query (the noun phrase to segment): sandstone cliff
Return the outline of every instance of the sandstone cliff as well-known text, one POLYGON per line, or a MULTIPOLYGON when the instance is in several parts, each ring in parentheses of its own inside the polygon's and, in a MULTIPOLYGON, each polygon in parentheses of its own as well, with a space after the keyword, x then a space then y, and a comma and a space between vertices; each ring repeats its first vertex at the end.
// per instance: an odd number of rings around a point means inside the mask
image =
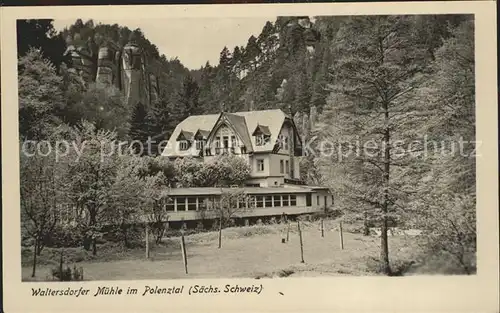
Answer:
POLYGON ((73 66, 87 83, 94 82, 106 86, 113 86, 121 90, 128 104, 134 106, 139 102, 150 105, 156 101, 158 97, 158 91, 159 85, 157 79, 157 73, 152 72, 149 68, 155 68, 152 63, 156 60, 149 60, 141 47, 134 42, 130 42, 121 47, 117 44, 111 42, 107 42, 96 48, 88 47, 88 45, 69 45, 67 52, 71 57, 73 66))

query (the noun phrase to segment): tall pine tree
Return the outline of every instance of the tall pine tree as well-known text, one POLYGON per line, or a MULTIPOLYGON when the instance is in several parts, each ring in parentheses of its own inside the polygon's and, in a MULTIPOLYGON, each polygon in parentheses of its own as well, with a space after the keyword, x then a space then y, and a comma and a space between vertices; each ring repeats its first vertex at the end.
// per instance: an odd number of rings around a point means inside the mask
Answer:
POLYGON ((322 132, 340 140, 341 154, 333 165, 341 178, 340 185, 345 196, 357 203, 371 206, 370 212, 381 229, 381 270, 388 275, 392 273, 389 260, 388 227, 398 218, 398 210, 404 202, 405 192, 412 185, 407 173, 418 164, 411 154, 401 153, 401 149, 417 138, 416 125, 424 123, 425 111, 412 97, 414 92, 424 81, 423 73, 428 63, 426 48, 419 44, 413 32, 413 18, 406 16, 372 16, 368 17, 352 17, 341 26, 334 51, 336 58, 331 74, 334 79, 328 113, 325 118, 328 124, 322 132))

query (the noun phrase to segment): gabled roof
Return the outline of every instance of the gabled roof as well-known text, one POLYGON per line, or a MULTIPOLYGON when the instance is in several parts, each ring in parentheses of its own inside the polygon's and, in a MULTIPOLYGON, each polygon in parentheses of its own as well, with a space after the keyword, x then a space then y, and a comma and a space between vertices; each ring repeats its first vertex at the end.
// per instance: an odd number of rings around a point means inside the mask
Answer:
POLYGON ((268 126, 264 126, 264 125, 257 124, 257 126, 254 131, 253 130, 252 136, 263 134, 264 135, 270 136, 271 134, 268 126))
POLYGON ((242 141, 248 152, 253 152, 253 147, 251 139, 249 135, 248 128, 246 124, 245 117, 234 114, 224 112, 220 114, 218 121, 215 124, 209 136, 215 131, 216 131, 219 124, 228 123, 230 127, 233 127, 235 131, 240 137, 242 141))
POLYGON ((185 131, 186 130, 181 130, 178 135, 176 139, 177 141, 181 140, 185 140, 190 141, 194 138, 194 136, 193 132, 185 131))
POLYGON ((195 134, 194 137, 196 140, 204 139, 207 139, 210 133, 210 131, 199 129, 198 129, 195 134))
POLYGON ((181 131, 185 131, 195 133, 200 129, 207 130, 212 130, 223 114, 227 120, 235 129, 240 135, 244 144, 247 145, 246 141, 250 141, 250 146, 247 147, 247 151, 260 152, 271 152, 279 134, 282 126, 288 116, 281 109, 272 109, 274 110, 250 111, 240 112, 190 116, 177 125, 170 138, 169 143, 162 153, 165 156, 185 156, 192 155, 192 151, 178 151, 173 143, 175 142, 181 131), (269 142, 262 146, 254 146, 251 135, 257 127, 257 125, 264 125, 268 127, 271 138, 269 142))

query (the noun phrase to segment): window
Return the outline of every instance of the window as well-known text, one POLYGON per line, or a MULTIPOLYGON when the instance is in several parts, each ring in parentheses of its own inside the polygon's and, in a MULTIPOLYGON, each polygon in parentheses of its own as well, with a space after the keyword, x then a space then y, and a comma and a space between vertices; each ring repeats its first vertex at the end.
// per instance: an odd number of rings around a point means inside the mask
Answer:
POLYGON ((290 206, 296 206, 296 195, 290 195, 290 206))
POLYGON ((184 140, 179 142, 180 150, 183 151, 188 150, 189 146, 189 143, 186 141, 184 140))
POLYGON ((246 154, 246 151, 247 153, 246 146, 245 148, 244 146, 240 148, 241 154, 246 154))
POLYGON ((185 206, 186 202, 186 198, 182 197, 178 197, 180 198, 177 198, 177 211, 183 211, 187 208, 185 206))
POLYGON ((244 198, 240 198, 238 201, 238 208, 242 208, 242 209, 247 207, 247 199, 245 196, 244 198))
POLYGON ((237 147, 237 143, 236 136, 231 136, 231 147, 237 147))
POLYGON ((256 198, 254 196, 250 196, 249 198, 248 196, 248 208, 252 208, 256 206, 256 198))
POLYGON ((261 146, 264 145, 264 136, 262 135, 258 135, 257 137, 256 135, 255 141, 256 139, 256 144, 257 146, 261 146))
POLYGON ((220 154, 221 152, 221 148, 220 150, 221 145, 220 138, 221 137, 217 136, 215 142, 215 154, 220 154))
POLYGON ((283 150, 288 150, 288 137, 282 134, 280 134, 278 140, 280 148, 285 149, 283 150))
POLYGON ((319 207, 320 203, 320 197, 318 194, 317 199, 317 204, 319 207))
POLYGON ((223 146, 224 148, 228 148, 229 146, 229 137, 227 136, 223 136, 223 146))
POLYGON ((256 196, 256 207, 258 208, 262 208, 264 205, 264 197, 262 196, 256 196))
POLYGON ((283 194, 282 199, 283 206, 289 206, 289 197, 288 195, 284 195, 283 194))
POLYGON ((264 171, 264 159, 257 159, 257 171, 264 171))
POLYGON ((257 135, 255 139, 256 140, 256 144, 257 146, 261 146, 264 145, 270 141, 270 136, 261 134, 262 135, 257 135))
POLYGON ((284 171, 284 160, 280 160, 280 173, 282 173, 283 175, 284 171))
POLYGON ((273 196, 266 196, 265 199, 265 207, 272 207, 273 205, 273 196))
POLYGON ((281 195, 274 195, 273 199, 274 205, 274 207, 281 207, 281 195))
POLYGON ((175 211, 174 203, 173 199, 168 199, 166 206, 166 211, 175 211))
POLYGON ((200 197, 202 198, 198 198, 199 211, 200 210, 206 210, 208 207, 208 202, 209 202, 208 198, 204 197, 200 197))
POLYGON ((189 197, 188 200, 188 210, 193 211, 195 211, 197 208, 197 198, 195 197, 189 197))
POLYGON ((196 149, 199 150, 203 150, 205 142, 203 141, 205 140, 200 140, 196 141, 196 149))
POLYGON ((286 174, 289 174, 290 171, 289 166, 289 160, 286 160, 285 168, 286 172, 286 174))

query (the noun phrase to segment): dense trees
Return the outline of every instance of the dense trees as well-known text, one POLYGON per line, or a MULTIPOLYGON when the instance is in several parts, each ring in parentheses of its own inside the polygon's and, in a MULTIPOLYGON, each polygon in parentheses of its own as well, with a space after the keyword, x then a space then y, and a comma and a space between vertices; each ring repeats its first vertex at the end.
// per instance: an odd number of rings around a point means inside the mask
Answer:
POLYGON ((57 69, 64 62, 69 62, 68 58, 64 54, 66 48, 66 44, 61 33, 57 33, 52 24, 52 20, 48 19, 39 19, 23 20, 17 20, 17 49, 19 57, 27 54, 30 49, 38 49, 43 52, 43 57, 51 61, 51 62, 57 69))

